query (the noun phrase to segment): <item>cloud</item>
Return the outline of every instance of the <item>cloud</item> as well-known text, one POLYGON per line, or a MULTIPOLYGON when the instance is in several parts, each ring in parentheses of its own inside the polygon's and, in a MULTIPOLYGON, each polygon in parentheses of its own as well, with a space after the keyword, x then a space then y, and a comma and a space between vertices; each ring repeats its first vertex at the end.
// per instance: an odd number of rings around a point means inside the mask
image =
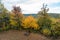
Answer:
POLYGON ((20 0, 1 0, 4 2, 15 2, 20 0))
POLYGON ((60 12, 60 8, 59 7, 60 7, 59 4, 60 3, 60 0, 3 0, 3 2, 5 6, 8 10, 11 10, 13 5, 20 6, 22 10, 23 13, 36 13, 41 10, 40 8, 42 7, 42 5, 44 3, 48 5, 48 8, 50 8, 49 12, 52 12, 53 13, 53 12, 57 12, 57 13, 60 12), (57 7, 56 5, 58 5, 57 7), (58 4, 57 4, 58 3, 58 4))
POLYGON ((38 0, 40 1, 36 0, 39 2, 45 3, 49 5, 50 4, 56 3, 60 2, 60 0, 38 0))
POLYGON ((53 7, 55 8, 50 8, 49 13, 60 13, 60 7, 53 7))
POLYGON ((29 4, 21 4, 20 6, 22 10, 25 10, 23 12, 29 13, 27 12, 32 13, 37 13, 37 11, 39 11, 41 7, 42 6, 38 4, 40 3, 35 3, 31 4, 27 5, 29 4))

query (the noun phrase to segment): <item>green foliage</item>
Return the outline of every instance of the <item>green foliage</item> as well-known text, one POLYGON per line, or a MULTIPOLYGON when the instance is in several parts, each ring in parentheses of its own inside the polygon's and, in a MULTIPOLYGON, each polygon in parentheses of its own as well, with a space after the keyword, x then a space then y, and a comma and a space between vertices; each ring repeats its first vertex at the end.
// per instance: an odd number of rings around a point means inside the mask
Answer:
POLYGON ((50 18, 40 17, 38 21, 39 26, 40 26, 44 28, 49 28, 51 25, 51 20, 49 19, 50 18))
POLYGON ((39 32, 43 34, 43 35, 50 36, 51 36, 51 35, 55 37, 56 36, 60 36, 60 19, 50 17, 47 12, 48 12, 49 9, 48 9, 46 5, 43 4, 43 6, 41 10, 41 11, 38 12, 38 17, 36 17, 36 20, 33 16, 29 16, 24 18, 23 14, 22 16, 21 8, 19 7, 13 7, 13 9, 10 13, 6 8, 5 9, 3 4, 2 4, 0 4, 0 32, 9 30, 10 29, 15 29, 19 30, 23 28, 23 29, 27 29, 29 31, 35 32, 39 32))
POLYGON ((45 35, 51 35, 51 27, 50 29, 51 25, 52 20, 51 22, 49 15, 47 14, 48 8, 47 10, 46 5, 43 4, 43 6, 42 11, 39 12, 38 15, 39 13, 38 20, 38 24, 41 28, 40 29, 41 33, 45 35))
POLYGON ((48 12, 48 8, 47 10, 46 5, 43 4, 43 6, 41 10, 38 14, 39 15, 38 18, 39 18, 38 21, 39 26, 47 26, 45 27, 50 26, 51 22, 52 21, 48 18, 50 18, 47 12, 48 12))
POLYGON ((56 22, 56 23, 51 25, 51 29, 53 37, 54 36, 60 36, 60 22, 56 22))
POLYGON ((2 4, 0 4, 0 28, 2 31, 4 27, 9 26, 9 16, 8 11, 5 7, 4 9, 4 5, 2 4))
POLYGON ((41 33, 47 36, 50 36, 51 34, 51 30, 50 30, 47 28, 43 29, 42 30, 41 32, 43 32, 41 33))
POLYGON ((20 29, 21 28, 21 24, 23 17, 23 15, 22 15, 20 7, 13 7, 12 13, 10 15, 10 24, 12 29, 20 29))

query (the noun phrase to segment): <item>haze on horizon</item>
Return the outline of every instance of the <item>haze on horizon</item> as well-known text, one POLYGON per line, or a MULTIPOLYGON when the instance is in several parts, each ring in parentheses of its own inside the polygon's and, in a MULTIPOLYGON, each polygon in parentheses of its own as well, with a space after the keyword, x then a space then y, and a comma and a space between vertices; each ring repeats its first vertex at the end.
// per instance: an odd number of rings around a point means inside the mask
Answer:
POLYGON ((12 9, 12 7, 16 5, 16 6, 20 6, 22 10, 23 13, 25 14, 32 13, 36 13, 41 10, 42 4, 44 3, 48 5, 47 7, 49 8, 49 13, 60 13, 60 7, 59 3, 60 5, 60 0, 2 0, 3 5, 4 3, 5 8, 7 8, 10 12, 12 9))

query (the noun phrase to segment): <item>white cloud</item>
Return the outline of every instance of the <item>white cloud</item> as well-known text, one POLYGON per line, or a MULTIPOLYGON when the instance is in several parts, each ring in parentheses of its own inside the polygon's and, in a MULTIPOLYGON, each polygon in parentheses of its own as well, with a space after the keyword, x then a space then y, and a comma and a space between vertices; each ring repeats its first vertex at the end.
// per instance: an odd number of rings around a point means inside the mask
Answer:
POLYGON ((37 11, 39 11, 41 7, 42 6, 38 4, 40 3, 36 3, 32 4, 28 4, 30 5, 26 4, 21 4, 20 7, 23 8, 21 9, 25 11, 23 12, 29 13, 27 12, 32 13, 37 13, 37 11))
POLYGON ((2 0, 2 2, 15 2, 19 0, 17 0, 2 0))
POLYGON ((45 2, 49 4, 54 3, 60 2, 60 0, 45 0, 45 2))
MULTIPOLYGON (((23 0, 3 0, 4 4, 6 1, 7 3, 10 2, 11 4, 9 5, 11 9, 13 5, 20 6, 23 11, 21 12, 26 13, 36 13, 42 9, 39 8, 41 8, 43 3, 49 4, 48 5, 49 9, 50 8, 49 12, 53 12, 51 13, 56 12, 58 12, 56 13, 60 12, 60 10, 58 6, 54 7, 49 7, 50 4, 51 6, 51 4, 60 2, 60 0, 25 0, 27 1, 23 0), (25 1, 25 2, 24 3, 24 1, 25 1), (13 3, 11 3, 11 2, 12 2, 13 3), (21 2, 22 2, 22 3, 21 4, 21 2)), ((6 6, 6 4, 4 5, 6 6)), ((7 8, 8 7, 6 7, 6 8, 7 8)))
POLYGON ((60 13, 60 7, 53 7, 55 8, 50 8, 49 12, 54 13, 60 13))

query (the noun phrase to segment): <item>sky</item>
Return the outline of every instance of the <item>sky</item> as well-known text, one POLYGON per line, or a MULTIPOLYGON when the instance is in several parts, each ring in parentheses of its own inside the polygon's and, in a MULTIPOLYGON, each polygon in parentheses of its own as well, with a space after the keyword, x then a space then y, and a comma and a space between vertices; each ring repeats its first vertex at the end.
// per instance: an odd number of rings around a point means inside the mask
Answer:
POLYGON ((4 3, 5 8, 7 8, 10 12, 12 10, 13 6, 20 6, 21 9, 24 14, 30 14, 34 13, 35 14, 39 12, 40 11, 43 4, 44 3, 48 5, 47 8, 49 8, 49 11, 47 12, 52 13, 60 13, 60 0, 2 0, 3 5, 4 3))

